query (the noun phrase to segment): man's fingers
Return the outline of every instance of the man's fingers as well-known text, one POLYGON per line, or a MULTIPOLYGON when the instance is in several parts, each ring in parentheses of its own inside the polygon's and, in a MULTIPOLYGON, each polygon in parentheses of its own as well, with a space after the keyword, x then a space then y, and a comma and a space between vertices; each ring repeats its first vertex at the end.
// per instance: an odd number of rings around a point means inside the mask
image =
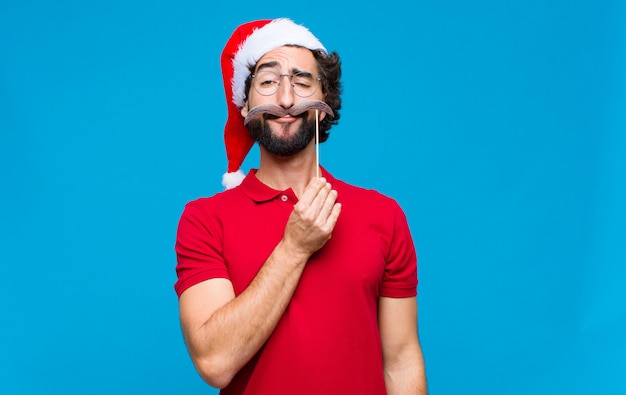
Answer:
POLYGON ((299 201, 295 208, 299 211, 301 216, 308 221, 316 222, 322 210, 330 192, 330 184, 324 179, 314 179, 307 187, 302 197, 299 201))
POLYGON ((305 189, 303 194, 299 200, 307 205, 311 205, 314 200, 319 192, 328 184, 325 178, 316 178, 314 177, 309 183, 305 189))
POLYGON ((335 203, 332 208, 332 210, 328 218, 328 223, 330 226, 331 231, 333 230, 337 222, 339 215, 340 215, 342 206, 341 203, 335 203))
MULTIPOLYGON (((328 218, 331 213, 336 202, 337 196, 337 191, 331 190, 329 184, 328 188, 328 192, 324 198, 322 202, 323 203, 319 214, 320 219, 325 223, 327 222, 328 218)), ((321 193, 317 195, 321 198, 321 193)))

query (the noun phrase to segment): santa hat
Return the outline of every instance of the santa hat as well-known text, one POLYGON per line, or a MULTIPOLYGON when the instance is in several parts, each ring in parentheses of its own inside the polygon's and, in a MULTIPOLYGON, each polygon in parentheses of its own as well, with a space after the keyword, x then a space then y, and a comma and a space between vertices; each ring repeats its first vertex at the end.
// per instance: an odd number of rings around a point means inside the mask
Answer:
POLYGON ((297 24, 286 18, 271 20, 261 20, 249 22, 241 25, 236 29, 226 44, 221 56, 221 62, 228 114, 224 132, 224 138, 228 163, 227 172, 222 179, 222 183, 225 188, 229 189, 239 185, 245 176, 240 167, 254 143, 240 113, 240 109, 244 104, 246 96, 245 89, 246 81, 250 74, 249 67, 254 66, 263 55, 272 50, 285 45, 295 45, 307 48, 311 50, 320 50, 327 53, 323 45, 306 27, 297 24))

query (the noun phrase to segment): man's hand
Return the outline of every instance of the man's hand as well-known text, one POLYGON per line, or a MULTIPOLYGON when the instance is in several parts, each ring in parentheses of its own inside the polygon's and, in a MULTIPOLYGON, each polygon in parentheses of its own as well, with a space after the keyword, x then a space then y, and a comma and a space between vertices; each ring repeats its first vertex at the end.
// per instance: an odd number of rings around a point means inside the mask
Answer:
POLYGON ((304 192, 289 218, 283 240, 295 252, 309 256, 324 246, 326 242, 330 239, 341 210, 341 204, 337 202, 337 192, 331 189, 331 185, 323 178, 313 178, 306 188, 304 192))

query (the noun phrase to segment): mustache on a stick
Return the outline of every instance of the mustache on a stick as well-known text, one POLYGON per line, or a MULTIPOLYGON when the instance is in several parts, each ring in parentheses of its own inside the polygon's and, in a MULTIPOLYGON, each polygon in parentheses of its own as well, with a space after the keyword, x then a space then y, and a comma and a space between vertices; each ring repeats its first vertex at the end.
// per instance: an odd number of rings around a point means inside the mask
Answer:
POLYGON ((334 117, 334 113, 330 107, 325 102, 317 100, 307 100, 299 103, 287 109, 277 105, 271 104, 262 104, 250 109, 244 120, 244 125, 246 125, 253 119, 263 114, 269 114, 278 117, 283 117, 289 115, 295 117, 309 110, 316 109, 324 112, 331 117, 334 117))

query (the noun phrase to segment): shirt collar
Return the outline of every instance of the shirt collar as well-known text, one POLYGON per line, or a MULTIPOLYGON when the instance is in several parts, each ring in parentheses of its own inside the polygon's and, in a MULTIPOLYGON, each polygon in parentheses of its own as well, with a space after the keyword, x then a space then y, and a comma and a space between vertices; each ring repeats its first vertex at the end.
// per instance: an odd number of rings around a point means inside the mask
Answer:
MULTIPOLYGON (((241 183, 241 189, 249 198, 258 203, 270 201, 276 198, 281 194, 286 193, 290 195, 294 195, 290 187, 284 191, 274 189, 262 183, 256 176, 257 169, 250 169, 247 175, 241 183)), ((334 178, 324 168, 320 166, 321 170, 321 175, 327 179, 332 184, 334 178)))

